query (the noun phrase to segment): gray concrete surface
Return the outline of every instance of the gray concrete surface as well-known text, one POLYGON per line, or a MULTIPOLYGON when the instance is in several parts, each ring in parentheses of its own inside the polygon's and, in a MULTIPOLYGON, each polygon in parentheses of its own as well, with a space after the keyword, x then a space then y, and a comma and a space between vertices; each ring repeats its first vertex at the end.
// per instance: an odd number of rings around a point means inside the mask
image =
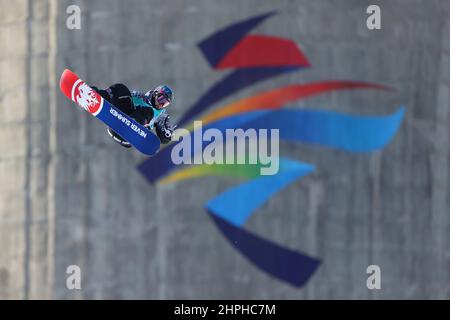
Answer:
POLYGON ((450 61, 450 1, 428 0, 365 1, 347 0, 247 1, 173 0, 162 1, 112 0, 77 1, 73 0, 0 0, 0 299, 101 299, 108 298, 171 299, 175 298, 378 299, 450 299, 449 153, 450 61), (162 82, 171 84, 176 90, 176 102, 172 111, 175 120, 215 81, 222 77, 224 72, 213 72, 196 47, 197 42, 218 29, 239 20, 277 8, 281 12, 257 28, 257 32, 290 38, 298 43, 311 61, 312 68, 258 84, 227 100, 288 83, 335 79, 357 80, 381 83, 395 88, 393 92, 343 91, 305 100, 301 105, 369 115, 390 113, 403 103, 407 109, 405 122, 389 146, 374 154, 352 154, 312 146, 283 143, 281 151, 285 156, 316 164, 318 171, 298 181, 270 200, 248 223, 249 228, 288 247, 322 257, 324 262, 306 287, 298 289, 272 278, 253 266, 227 243, 202 209, 202 203, 237 182, 232 179, 205 178, 164 186, 150 186, 134 168, 146 158, 138 153, 118 147, 106 134, 104 126, 79 110, 58 91, 58 79, 67 66, 89 82, 103 86, 120 81, 143 90, 162 82), (382 8, 382 30, 370 31, 365 28, 365 8, 374 2, 382 8), (78 264, 82 271, 82 291, 66 290, 66 266, 78 264), (366 288, 366 266, 376 264, 382 268, 382 290, 370 291, 366 288), (66 30, 66 7, 77 3, 82 9, 82 30, 66 30))

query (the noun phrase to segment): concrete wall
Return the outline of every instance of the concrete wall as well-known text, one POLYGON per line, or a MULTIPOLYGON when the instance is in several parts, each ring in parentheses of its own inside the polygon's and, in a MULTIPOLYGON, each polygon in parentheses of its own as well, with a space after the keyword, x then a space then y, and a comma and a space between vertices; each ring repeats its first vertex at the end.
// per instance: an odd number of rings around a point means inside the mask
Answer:
POLYGON ((351 298, 450 298, 450 273, 449 178, 450 2, 445 0, 347 1, 319 0, 246 1, 172 0, 167 1, 119 0, 72 1, 66 0, 0 0, 0 282, 0 297, 5 299, 206 298, 346 299, 351 298), (317 165, 315 173, 295 183, 273 198, 248 222, 248 228, 290 248, 304 251, 323 258, 324 263, 304 288, 298 289, 272 278, 255 267, 233 249, 217 230, 202 208, 204 202, 235 183, 234 179, 205 178, 164 186, 150 186, 134 167, 146 158, 137 152, 120 148, 107 136, 104 126, 77 108, 58 91, 60 73, 68 66, 90 83, 102 86, 121 81, 133 88, 144 90, 162 82, 172 85, 176 92, 176 102, 172 111, 174 121, 214 82, 221 78, 224 72, 213 72, 196 47, 197 42, 219 29, 239 20, 277 8, 281 12, 257 28, 258 32, 290 38, 300 45, 312 64, 312 68, 264 82, 243 91, 231 99, 290 83, 334 79, 358 80, 386 84, 396 89, 390 92, 344 91, 306 100, 300 105, 368 115, 387 114, 403 103, 407 110, 403 125, 388 147, 374 154, 353 154, 306 145, 282 144, 282 155, 317 165), (382 7, 382 30, 370 31, 365 27, 365 8, 374 2, 382 7), (370 292, 366 287, 366 268, 371 263, 382 267, 382 290, 370 292), (66 290, 66 266, 77 264, 82 268, 82 291, 66 290), (76 3, 82 8, 82 30, 66 29, 66 7, 76 3))

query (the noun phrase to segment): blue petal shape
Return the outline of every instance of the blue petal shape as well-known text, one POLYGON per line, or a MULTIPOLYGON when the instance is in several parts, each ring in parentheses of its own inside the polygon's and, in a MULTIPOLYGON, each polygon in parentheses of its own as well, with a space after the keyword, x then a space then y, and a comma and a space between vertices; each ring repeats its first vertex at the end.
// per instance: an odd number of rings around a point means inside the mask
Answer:
POLYGON ((267 115, 262 116, 253 121, 248 122, 244 128, 255 128, 280 129, 280 139, 287 140, 318 144, 352 152, 368 152, 378 150, 384 147, 393 137, 397 131, 402 121, 405 111, 404 107, 399 107, 395 113, 387 116, 374 116, 368 117, 349 115, 335 112, 314 110, 280 110, 267 115))
POLYGON ((244 229, 237 227, 218 216, 213 212, 207 211, 222 233, 237 250, 258 267, 269 274, 294 286, 301 287, 307 282, 317 269, 321 262, 319 259, 283 247, 275 243, 260 237, 244 229))
POLYGON ((264 176, 239 185, 228 190, 206 203, 206 207, 209 211, 213 212, 217 215, 238 227, 242 226, 254 211, 270 198, 274 194, 298 178, 310 173, 314 170, 314 166, 307 164, 294 161, 284 158, 280 158, 280 171, 276 175, 268 176, 264 176))

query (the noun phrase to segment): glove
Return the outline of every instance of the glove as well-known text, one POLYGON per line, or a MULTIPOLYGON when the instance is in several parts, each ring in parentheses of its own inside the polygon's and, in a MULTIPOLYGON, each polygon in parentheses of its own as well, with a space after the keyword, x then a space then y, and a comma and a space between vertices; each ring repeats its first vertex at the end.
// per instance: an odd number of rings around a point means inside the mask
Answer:
POLYGON ((157 135, 162 143, 165 144, 171 141, 174 129, 170 123, 169 121, 170 117, 166 114, 162 114, 157 120, 155 123, 155 130, 157 135))

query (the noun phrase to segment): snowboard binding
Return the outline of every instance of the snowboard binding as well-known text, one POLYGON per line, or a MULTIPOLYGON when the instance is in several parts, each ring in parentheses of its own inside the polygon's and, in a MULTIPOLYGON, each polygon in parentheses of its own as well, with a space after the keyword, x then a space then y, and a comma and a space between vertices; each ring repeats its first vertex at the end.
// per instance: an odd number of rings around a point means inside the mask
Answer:
POLYGON ((110 128, 107 128, 107 131, 108 133, 111 137, 116 142, 122 146, 126 148, 131 148, 131 144, 116 133, 110 128))

